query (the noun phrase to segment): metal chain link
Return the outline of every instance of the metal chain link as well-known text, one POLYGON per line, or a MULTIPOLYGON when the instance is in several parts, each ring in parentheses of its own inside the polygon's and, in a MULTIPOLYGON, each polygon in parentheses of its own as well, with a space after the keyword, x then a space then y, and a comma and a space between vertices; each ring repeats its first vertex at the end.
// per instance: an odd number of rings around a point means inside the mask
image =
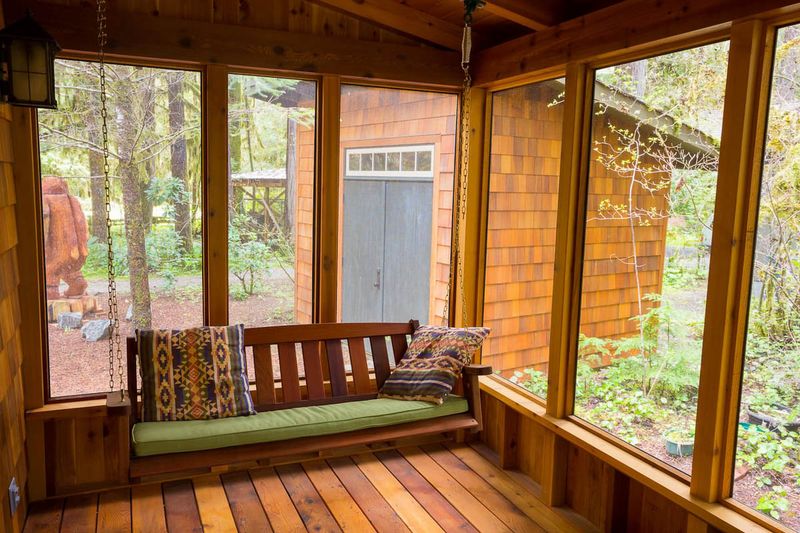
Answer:
POLYGON ((123 392, 123 366, 121 354, 121 343, 119 331, 119 318, 116 286, 111 214, 111 190, 109 156, 109 144, 105 63, 105 48, 107 44, 107 35, 106 0, 97 0, 97 39, 99 58, 100 106, 103 160, 104 186, 105 199, 104 203, 105 213, 107 247, 108 301, 108 317, 110 324, 108 355, 109 390, 114 392, 115 384, 115 365, 117 372, 120 391, 123 392))
POLYGON ((470 73, 471 31, 471 13, 465 25, 462 43, 462 68, 464 72, 464 79, 460 112, 460 147, 458 157, 458 186, 453 234, 455 244, 451 259, 455 260, 455 269, 451 268, 450 278, 448 282, 443 313, 443 318, 445 325, 449 325, 450 306, 452 287, 459 279, 461 309, 462 313, 462 327, 467 325, 468 319, 464 279, 464 255, 461 249, 461 223, 465 213, 468 187, 469 161, 469 149, 471 130, 470 102, 472 81, 470 73))

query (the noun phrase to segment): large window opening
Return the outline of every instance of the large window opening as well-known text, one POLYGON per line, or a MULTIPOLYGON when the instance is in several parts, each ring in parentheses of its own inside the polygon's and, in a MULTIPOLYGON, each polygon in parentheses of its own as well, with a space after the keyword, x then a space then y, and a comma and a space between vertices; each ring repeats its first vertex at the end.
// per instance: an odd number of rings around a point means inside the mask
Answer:
POLYGON ((767 138, 763 165, 746 349, 742 388, 733 494, 734 498, 780 521, 791 529, 800 530, 800 366, 800 241, 800 117, 800 72, 797 68, 800 57, 800 26, 796 25, 778 30, 769 109, 767 138))
POLYGON ((229 260, 229 323, 244 323, 247 327, 311 322, 312 312, 313 198, 314 182, 316 83, 312 81, 236 74, 228 77, 229 133, 229 260))
POLYGON ((455 156, 457 96, 450 94, 346 85, 341 90, 341 132, 342 170, 340 238, 341 262, 339 285, 341 320, 345 322, 400 322, 416 319, 423 323, 442 324, 449 274, 455 156))
POLYGON ((546 397, 554 266, 563 107, 564 79, 557 79, 523 86, 494 93, 492 99, 492 111, 488 224, 484 302, 484 324, 493 330, 483 346, 483 362, 491 365, 494 371, 543 398, 546 397))
POLYGON ((693 448, 714 202, 716 193, 718 153, 729 43, 719 43, 598 70, 595 78, 580 320, 580 331, 574 412, 580 417, 686 473, 690 473, 693 448))
POLYGON ((200 73, 187 71, 111 64, 106 66, 108 102, 111 189, 107 198, 103 183, 103 171, 98 64, 83 61, 57 60, 55 70, 59 109, 39 111, 39 132, 47 303, 49 394, 52 398, 108 391, 108 337, 107 242, 110 236, 115 254, 121 336, 131 335, 135 328, 165 327, 180 328, 203 324, 202 259, 202 159, 200 135, 201 114, 200 73), (106 230, 105 201, 111 204, 111 235, 106 230))

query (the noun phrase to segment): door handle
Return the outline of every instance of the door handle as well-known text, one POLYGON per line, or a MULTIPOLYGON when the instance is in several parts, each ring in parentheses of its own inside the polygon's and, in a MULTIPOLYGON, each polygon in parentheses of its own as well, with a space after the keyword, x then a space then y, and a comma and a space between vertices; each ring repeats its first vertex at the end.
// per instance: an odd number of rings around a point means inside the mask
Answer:
POLYGON ((381 270, 380 268, 376 270, 376 282, 372 284, 374 287, 379 289, 381 286, 381 270))

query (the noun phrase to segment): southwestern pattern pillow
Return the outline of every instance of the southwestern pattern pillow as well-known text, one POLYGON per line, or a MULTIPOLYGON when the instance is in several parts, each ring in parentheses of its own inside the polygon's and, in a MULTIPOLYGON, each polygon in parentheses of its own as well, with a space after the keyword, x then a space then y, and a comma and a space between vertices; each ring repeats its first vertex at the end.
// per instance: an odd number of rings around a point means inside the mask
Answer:
POLYGON ((240 324, 226 327, 200 327, 181 330, 136 330, 142 382, 143 421, 171 421, 213 419, 256 414, 249 389, 244 348, 244 326, 240 324))
POLYGON ((441 326, 421 326, 416 330, 406 353, 400 362, 387 379, 380 392, 379 397, 409 400, 421 400, 439 404, 443 403, 443 398, 451 392, 464 366, 471 363, 473 354, 477 351, 490 332, 488 327, 452 328, 441 326))

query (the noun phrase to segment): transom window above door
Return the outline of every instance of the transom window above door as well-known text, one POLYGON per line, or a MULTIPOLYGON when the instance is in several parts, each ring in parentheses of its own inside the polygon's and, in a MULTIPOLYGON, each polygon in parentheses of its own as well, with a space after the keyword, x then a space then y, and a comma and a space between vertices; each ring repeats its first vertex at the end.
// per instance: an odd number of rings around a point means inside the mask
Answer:
POLYGON ((433 166, 434 150, 434 144, 421 145, 354 148, 346 150, 346 169, 345 176, 350 177, 417 178, 434 178, 433 166))

